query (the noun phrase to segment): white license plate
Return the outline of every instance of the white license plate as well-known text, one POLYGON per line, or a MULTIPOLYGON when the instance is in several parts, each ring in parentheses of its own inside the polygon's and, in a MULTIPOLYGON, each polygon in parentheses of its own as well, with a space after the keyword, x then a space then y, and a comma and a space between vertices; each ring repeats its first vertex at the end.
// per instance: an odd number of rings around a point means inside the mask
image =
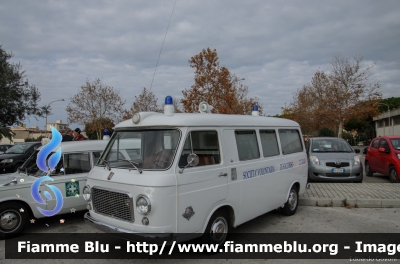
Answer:
POLYGON ((332 171, 332 173, 344 173, 345 171, 345 169, 339 169, 333 168, 332 171))

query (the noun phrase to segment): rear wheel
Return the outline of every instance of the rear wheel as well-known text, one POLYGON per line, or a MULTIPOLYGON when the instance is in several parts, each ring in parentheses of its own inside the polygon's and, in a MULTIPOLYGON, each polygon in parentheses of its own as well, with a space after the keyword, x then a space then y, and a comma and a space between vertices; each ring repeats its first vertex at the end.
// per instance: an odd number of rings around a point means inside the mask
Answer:
POLYGON ((368 162, 366 162, 365 165, 365 170, 366 176, 373 176, 373 173, 375 172, 372 171, 368 162))
POLYGON ((202 237, 202 242, 206 244, 216 244, 220 246, 224 244, 227 239, 228 236, 230 231, 230 219, 226 211, 224 210, 217 210, 212 216, 202 237))
POLYGON ((28 222, 29 217, 29 213, 26 207, 20 203, 14 202, 7 202, 0 205, 0 235, 3 239, 5 236, 10 237, 23 231, 23 230, 28 222))
POLYGON ((393 166, 391 166, 389 172, 389 178, 392 183, 399 183, 400 181, 398 177, 398 174, 395 167, 393 166))
POLYGON ((299 197, 298 196, 298 190, 297 186, 293 185, 289 194, 289 195, 288 199, 283 208, 281 208, 282 215, 283 214, 289 216, 294 214, 296 211, 297 210, 299 197))

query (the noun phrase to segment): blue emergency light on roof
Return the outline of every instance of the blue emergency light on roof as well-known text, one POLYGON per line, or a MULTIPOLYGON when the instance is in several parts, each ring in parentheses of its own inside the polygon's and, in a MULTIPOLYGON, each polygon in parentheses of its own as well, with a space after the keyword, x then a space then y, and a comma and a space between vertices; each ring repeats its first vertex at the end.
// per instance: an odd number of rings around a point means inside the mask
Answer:
POLYGON ((165 99, 164 112, 164 114, 169 116, 174 115, 174 111, 173 98, 171 96, 167 96, 165 99))
POLYGON ((103 133, 103 140, 109 140, 110 139, 109 132, 106 128, 103 133))
POLYGON ((259 114, 258 110, 259 110, 257 105, 254 105, 252 108, 252 116, 259 116, 259 114))

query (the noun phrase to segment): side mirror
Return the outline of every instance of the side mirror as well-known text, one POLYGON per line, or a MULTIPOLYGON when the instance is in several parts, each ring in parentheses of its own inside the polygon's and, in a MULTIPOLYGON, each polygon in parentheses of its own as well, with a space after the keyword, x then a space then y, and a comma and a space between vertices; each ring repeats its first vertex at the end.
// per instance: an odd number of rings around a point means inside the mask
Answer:
POLYGON ((360 149, 355 149, 355 153, 360 153, 360 149))
POLYGON ((197 166, 199 162, 199 158, 198 157, 195 153, 192 153, 188 155, 187 160, 187 165, 178 172, 182 174, 184 169, 188 167, 189 166, 193 167, 197 166))
POLYGON ((382 147, 378 149, 379 152, 388 153, 390 152, 390 150, 386 148, 382 147))

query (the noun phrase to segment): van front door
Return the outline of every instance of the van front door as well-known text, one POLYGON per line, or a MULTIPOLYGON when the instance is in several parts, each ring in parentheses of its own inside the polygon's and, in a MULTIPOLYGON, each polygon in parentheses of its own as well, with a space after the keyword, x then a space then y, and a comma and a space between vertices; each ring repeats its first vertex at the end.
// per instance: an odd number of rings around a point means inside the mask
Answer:
POLYGON ((222 161, 221 151, 220 136, 217 129, 211 129, 203 128, 200 130, 189 130, 185 140, 185 144, 179 158, 179 162, 176 170, 178 190, 178 209, 177 213, 178 225, 178 233, 187 233, 200 232, 210 212, 218 202, 227 199, 228 189, 227 185, 229 176, 226 167, 222 161), (187 164, 187 156, 192 153, 195 153, 199 159, 197 166, 189 166, 185 168, 187 164))

